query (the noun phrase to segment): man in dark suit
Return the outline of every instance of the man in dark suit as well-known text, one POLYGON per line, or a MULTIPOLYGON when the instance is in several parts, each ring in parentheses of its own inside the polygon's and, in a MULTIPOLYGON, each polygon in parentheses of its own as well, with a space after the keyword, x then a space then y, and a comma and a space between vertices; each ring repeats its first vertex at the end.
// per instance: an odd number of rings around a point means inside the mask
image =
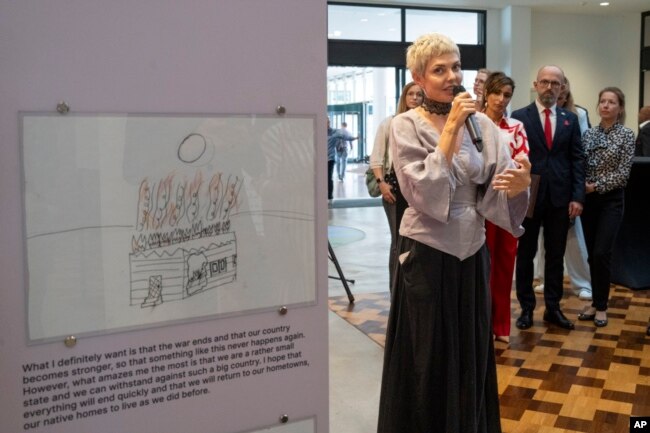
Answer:
POLYGON ((565 80, 563 71, 558 66, 544 66, 538 72, 534 86, 538 95, 533 103, 512 113, 512 117, 523 122, 529 141, 529 157, 532 165, 531 175, 539 175, 539 184, 532 217, 525 218, 523 225, 526 231, 519 240, 516 264, 516 292, 522 311, 515 325, 520 329, 530 328, 533 323, 533 311, 536 305, 536 299, 533 289, 534 264, 540 227, 544 226, 543 235, 545 251, 544 288, 545 311, 543 319, 565 329, 574 329, 574 324, 565 317, 560 308, 560 301, 563 294, 564 256, 568 231, 572 219, 581 214, 585 196, 584 157, 578 118, 575 114, 557 106, 557 99, 563 88, 565 80))
POLYGON ((640 109, 639 114, 639 129, 636 141, 635 156, 650 156, 650 106, 645 106, 640 109))

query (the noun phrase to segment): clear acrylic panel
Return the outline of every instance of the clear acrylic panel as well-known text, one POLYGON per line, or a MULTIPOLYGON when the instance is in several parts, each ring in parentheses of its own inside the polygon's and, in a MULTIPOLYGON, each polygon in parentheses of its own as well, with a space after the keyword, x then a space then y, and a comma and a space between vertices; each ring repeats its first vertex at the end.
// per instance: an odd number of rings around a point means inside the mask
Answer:
POLYGON ((315 266, 295 266, 299 263, 315 264, 314 139, 315 118, 303 116, 143 114, 76 114, 22 113, 21 118, 25 196, 29 339, 34 342, 70 335, 88 335, 274 309, 279 305, 306 305, 316 301, 315 266))

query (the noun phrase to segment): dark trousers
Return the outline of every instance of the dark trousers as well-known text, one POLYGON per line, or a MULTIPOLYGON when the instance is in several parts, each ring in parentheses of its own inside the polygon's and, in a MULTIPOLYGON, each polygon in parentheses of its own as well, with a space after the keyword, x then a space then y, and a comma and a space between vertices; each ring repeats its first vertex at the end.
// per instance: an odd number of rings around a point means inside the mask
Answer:
POLYGON ((389 255, 389 288, 391 291, 394 283, 394 278, 396 271, 398 253, 397 246, 399 233, 399 229, 404 212, 408 206, 408 204, 402 195, 401 192, 393 190, 393 193, 396 197, 396 202, 391 204, 384 200, 382 202, 387 218, 391 235, 391 241, 389 255))
POLYGON ((328 198, 329 200, 333 199, 333 173, 335 162, 335 160, 328 160, 328 198))
POLYGON ((624 190, 621 188, 602 194, 596 192, 587 194, 584 209, 581 217, 587 250, 592 286, 592 306, 601 311, 606 311, 609 297, 611 274, 611 257, 615 240, 623 218, 624 208, 624 190))
POLYGON ((525 232, 519 239, 516 266, 516 293, 522 310, 533 310, 536 305, 536 298, 533 290, 534 266, 534 259, 537 252, 537 245, 540 227, 544 227, 543 236, 545 252, 544 285, 545 308, 550 311, 560 310, 560 301, 563 295, 563 282, 564 266, 563 262, 566 245, 567 235, 570 224, 568 213, 568 206, 554 207, 547 198, 542 207, 536 210, 532 218, 525 218, 523 225, 525 232))

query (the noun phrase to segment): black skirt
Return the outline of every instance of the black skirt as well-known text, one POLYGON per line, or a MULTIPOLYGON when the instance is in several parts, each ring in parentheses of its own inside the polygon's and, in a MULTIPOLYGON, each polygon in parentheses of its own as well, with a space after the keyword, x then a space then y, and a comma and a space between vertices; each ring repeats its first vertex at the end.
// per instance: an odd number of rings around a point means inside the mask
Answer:
POLYGON ((380 400, 378 427, 378 433, 501 433, 497 382, 491 322, 491 301, 488 281, 489 255, 485 246, 472 256, 462 261, 455 257, 408 238, 400 237, 398 249, 401 253, 410 252, 403 264, 399 266, 393 289, 386 340, 380 400))

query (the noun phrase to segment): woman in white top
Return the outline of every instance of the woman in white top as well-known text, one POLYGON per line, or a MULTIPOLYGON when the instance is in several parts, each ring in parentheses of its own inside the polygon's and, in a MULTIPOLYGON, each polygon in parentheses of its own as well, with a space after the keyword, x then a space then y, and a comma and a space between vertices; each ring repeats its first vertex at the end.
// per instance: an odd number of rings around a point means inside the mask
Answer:
MULTIPOLYGON (((388 116, 379 126, 377 131, 369 165, 379 183, 382 199, 382 203, 387 217, 391 235, 391 241, 389 255, 389 287, 392 288, 397 249, 397 240, 399 227, 404 211, 408 204, 400 192, 396 179, 392 171, 392 162, 388 146, 388 142, 390 126, 393 116, 388 116)), ((404 86, 400 97, 396 114, 400 114, 406 111, 421 105, 423 97, 421 88, 415 82, 411 81, 404 86)))
POLYGON ((485 68, 480 68, 477 72, 473 85, 473 91, 476 97, 475 103, 477 111, 482 111, 485 103, 484 89, 485 83, 491 71, 485 68))

